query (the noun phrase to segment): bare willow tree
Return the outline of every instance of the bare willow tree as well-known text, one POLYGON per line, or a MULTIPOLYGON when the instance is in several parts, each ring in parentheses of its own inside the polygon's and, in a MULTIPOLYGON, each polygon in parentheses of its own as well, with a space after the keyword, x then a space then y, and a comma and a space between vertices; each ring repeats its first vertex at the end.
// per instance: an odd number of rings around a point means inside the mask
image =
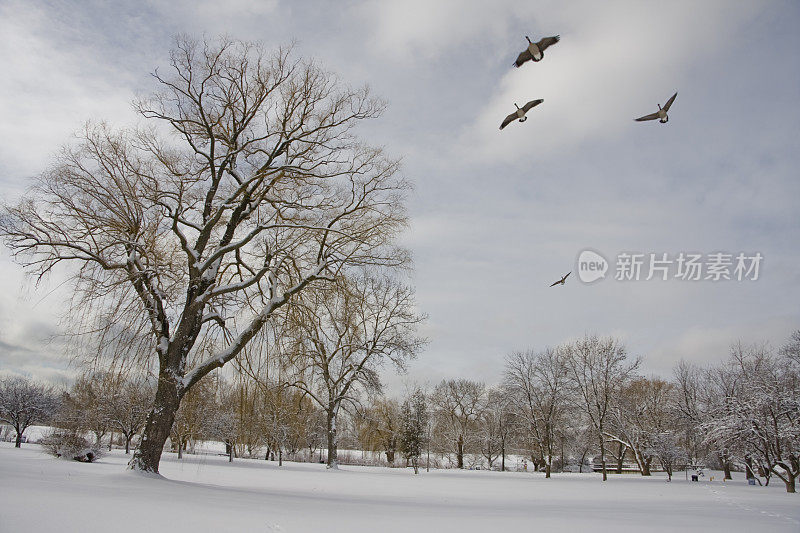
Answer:
POLYGON ((384 453, 389 467, 394 465, 396 455, 401 443, 403 415, 399 402, 383 396, 371 399, 366 407, 358 410, 354 419, 359 442, 364 450, 384 453))
POLYGON ((289 382, 312 398, 326 413, 328 455, 327 468, 337 468, 338 429, 337 422, 341 408, 346 405, 359 406, 358 393, 366 391, 379 394, 381 387, 378 371, 380 365, 391 361, 401 371, 409 359, 414 358, 426 341, 416 335, 416 329, 424 317, 416 312, 413 290, 394 278, 379 274, 364 274, 343 279, 333 284, 306 292, 293 303, 289 312, 289 318, 294 332, 290 352, 294 358, 294 379, 289 382))
POLYGON ((603 481, 607 481, 607 474, 605 454, 605 436, 612 403, 621 389, 639 366, 639 358, 629 362, 626 348, 617 340, 611 337, 605 338, 588 335, 565 346, 566 354, 565 361, 567 374, 573 387, 577 405, 581 407, 597 434, 602 469, 603 481))
MULTIPOLYGON (((88 310, 97 327, 138 324, 144 335, 140 353, 157 364, 157 391, 132 468, 157 473, 161 454, 183 395, 211 371, 236 358, 291 298, 319 280, 330 280, 352 265, 399 265, 407 255, 393 243, 406 222, 404 201, 407 185, 398 175, 398 163, 359 141, 353 130, 361 121, 379 116, 384 106, 365 88, 351 88, 312 62, 295 58, 291 50, 265 51, 260 45, 225 39, 199 42, 180 36, 170 56, 170 69, 153 73, 158 90, 135 103, 137 112, 155 126, 117 131, 105 125, 87 125, 75 146, 65 148, 19 204, 5 207, 0 218, 0 231, 18 261, 38 277, 64 262, 73 277, 77 309, 88 310)), ((119 357, 135 357, 126 350, 119 357)))
MULTIPOLYGON (((651 466, 657 457, 656 449, 666 452, 670 440, 666 436, 671 433, 677 425, 675 406, 676 389, 673 384, 655 377, 649 378, 639 377, 621 386, 611 406, 609 420, 605 434, 607 440, 621 445, 621 450, 630 450, 641 474, 645 476, 651 475, 651 466)), ((619 459, 621 465, 624 453, 619 459)))

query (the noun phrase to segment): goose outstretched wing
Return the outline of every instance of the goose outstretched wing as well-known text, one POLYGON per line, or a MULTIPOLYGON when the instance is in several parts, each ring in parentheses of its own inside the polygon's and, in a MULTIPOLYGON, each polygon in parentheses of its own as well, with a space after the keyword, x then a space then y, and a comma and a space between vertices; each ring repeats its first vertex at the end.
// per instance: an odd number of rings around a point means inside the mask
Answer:
POLYGON ((659 118, 658 112, 650 114, 635 119, 635 121, 645 121, 654 120, 659 118))
POLYGON ((546 37, 540 40, 537 44, 539 48, 542 52, 547 48, 552 45, 560 41, 560 35, 550 37, 546 37))
POLYGON ((525 104, 522 109, 527 113, 529 110, 543 102, 543 99, 536 99, 525 104))
POLYGON ((528 61, 532 59, 530 52, 526 49, 518 55, 518 57, 513 65, 518 68, 523 64, 528 61))
POLYGON ((677 96, 677 91, 665 104, 663 107, 664 111, 668 111, 670 107, 676 98, 677 96))
POLYGON ((501 130, 516 119, 518 118, 518 117, 515 111, 514 113, 509 114, 503 121, 500 126, 501 130))

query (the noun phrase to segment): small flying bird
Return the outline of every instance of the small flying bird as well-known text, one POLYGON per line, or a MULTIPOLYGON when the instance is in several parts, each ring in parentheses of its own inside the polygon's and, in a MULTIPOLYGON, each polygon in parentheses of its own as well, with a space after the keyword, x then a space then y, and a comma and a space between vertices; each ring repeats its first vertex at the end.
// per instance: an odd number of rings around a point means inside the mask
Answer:
POLYGON ((564 276, 558 281, 557 281, 550 285, 550 287, 552 287, 560 284, 561 285, 565 285, 565 282, 571 273, 570 271, 569 273, 564 276))
POLYGON ((667 123, 669 119, 667 113, 675 99, 677 95, 677 91, 665 104, 663 109, 659 103, 659 111, 648 115, 643 116, 639 118, 635 119, 635 121, 647 121, 652 120, 659 119, 660 123, 667 123))
POLYGON ((537 62, 543 59, 545 49, 560 41, 560 35, 542 38, 539 42, 533 43, 527 35, 526 38, 528 42, 528 46, 524 51, 520 53, 514 64, 514 66, 518 68, 526 62, 530 60, 537 62))
POLYGON ((500 126, 501 131, 505 127, 512 122, 517 119, 521 122, 523 122, 527 120, 526 114, 529 110, 543 102, 543 99, 539 99, 528 102, 521 109, 515 102, 516 111, 508 115, 503 121, 500 126))

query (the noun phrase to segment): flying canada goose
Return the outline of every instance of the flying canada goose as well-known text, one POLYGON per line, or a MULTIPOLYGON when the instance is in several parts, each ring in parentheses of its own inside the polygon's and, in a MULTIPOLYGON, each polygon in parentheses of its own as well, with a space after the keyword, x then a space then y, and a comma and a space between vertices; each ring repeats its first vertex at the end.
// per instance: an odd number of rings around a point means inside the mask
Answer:
POLYGON ((510 114, 505 118, 500 126, 501 130, 517 118, 521 122, 527 120, 526 114, 529 110, 543 102, 543 99, 538 99, 529 102, 521 108, 515 103, 516 111, 510 114))
POLYGON ((560 35, 550 37, 546 37, 535 43, 531 42, 530 38, 527 35, 526 38, 529 44, 525 50, 520 53, 514 64, 514 66, 518 68, 526 62, 530 60, 537 62, 543 59, 545 49, 560 41, 560 35))
POLYGON ((565 285, 565 282, 568 277, 571 273, 570 271, 569 273, 564 276, 558 281, 557 281, 550 285, 550 287, 552 287, 560 284, 561 285, 565 285))
POLYGON ((634 121, 647 121, 652 120, 659 119, 660 123, 667 123, 669 119, 667 113, 675 99, 677 95, 677 91, 665 104, 662 109, 660 103, 658 106, 660 111, 647 115, 638 118, 634 121))

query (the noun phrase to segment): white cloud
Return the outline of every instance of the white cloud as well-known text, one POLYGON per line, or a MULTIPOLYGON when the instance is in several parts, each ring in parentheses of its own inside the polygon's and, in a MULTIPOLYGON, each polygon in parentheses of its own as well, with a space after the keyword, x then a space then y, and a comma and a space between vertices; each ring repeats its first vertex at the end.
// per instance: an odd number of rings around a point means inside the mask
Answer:
POLYGON ((123 68, 100 60, 103 51, 78 41, 63 43, 53 38, 53 25, 59 22, 52 19, 46 7, 33 4, 10 2, 0 9, 0 56, 3 60, 4 72, 0 79, 0 166, 5 175, 0 179, 19 193, 19 179, 11 181, 9 175, 19 178, 42 171, 50 157, 87 119, 106 119, 119 123, 130 122, 133 118, 130 102, 133 96, 133 90, 123 68))

